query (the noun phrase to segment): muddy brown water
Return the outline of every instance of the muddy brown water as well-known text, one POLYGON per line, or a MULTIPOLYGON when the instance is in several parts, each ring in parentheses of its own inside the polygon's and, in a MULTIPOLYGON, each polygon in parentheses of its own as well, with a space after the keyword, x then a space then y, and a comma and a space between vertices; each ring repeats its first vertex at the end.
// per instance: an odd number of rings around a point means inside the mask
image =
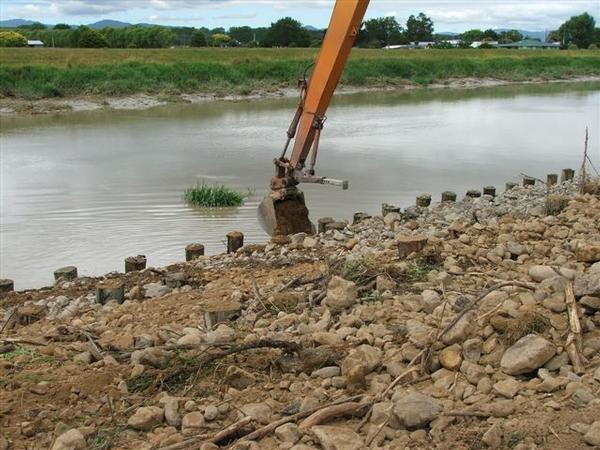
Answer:
MULTIPOLYGON (((243 231, 247 242, 264 242, 266 238, 256 221, 256 210, 272 174, 272 158, 279 154, 296 99, 233 102, 167 106, 146 111, 94 112, 9 118, 2 117, 0 135, 1 157, 1 276, 14 279, 17 290, 51 284, 54 269, 74 264, 82 275, 98 275, 123 268, 125 256, 146 254, 149 265, 159 266, 183 260, 186 243, 204 242, 208 255, 225 251, 225 233, 234 230, 243 231), (243 207, 228 209, 200 209, 187 206, 182 199, 183 189, 202 180, 208 183, 217 182, 251 194, 243 207)), ((443 190, 454 190, 462 197, 467 190, 492 184, 502 189, 506 181, 518 180, 521 171, 543 179, 547 173, 580 165, 585 125, 590 126, 590 153, 596 163, 600 158, 600 83, 514 86, 461 90, 367 93, 339 96, 331 108, 322 138, 318 173, 350 181, 350 190, 312 185, 303 187, 313 220, 323 216, 349 219, 355 211, 378 213, 382 202, 409 207, 419 193, 430 192, 436 201, 443 190)))

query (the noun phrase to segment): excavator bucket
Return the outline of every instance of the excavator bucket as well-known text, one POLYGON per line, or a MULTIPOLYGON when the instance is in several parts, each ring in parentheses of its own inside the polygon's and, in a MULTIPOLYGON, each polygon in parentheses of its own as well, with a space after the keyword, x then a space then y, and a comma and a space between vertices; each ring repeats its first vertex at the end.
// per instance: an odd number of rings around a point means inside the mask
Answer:
POLYGON ((303 232, 310 234, 314 233, 314 227, 308 218, 309 212, 305 204, 303 193, 297 189, 292 193, 287 193, 283 199, 275 191, 265 197, 259 206, 258 212, 259 222, 266 233, 272 236, 281 235, 288 235, 303 232))

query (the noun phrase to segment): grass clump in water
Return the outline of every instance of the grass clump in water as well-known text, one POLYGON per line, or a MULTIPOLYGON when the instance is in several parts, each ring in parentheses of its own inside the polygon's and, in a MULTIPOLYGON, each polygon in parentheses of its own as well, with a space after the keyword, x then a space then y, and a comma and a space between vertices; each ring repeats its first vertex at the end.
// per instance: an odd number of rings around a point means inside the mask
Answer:
POLYGON ((244 196, 241 192, 234 191, 222 185, 216 185, 210 186, 203 183, 185 190, 184 195, 184 199, 189 203, 197 206, 206 207, 224 207, 241 206, 244 200, 244 196))

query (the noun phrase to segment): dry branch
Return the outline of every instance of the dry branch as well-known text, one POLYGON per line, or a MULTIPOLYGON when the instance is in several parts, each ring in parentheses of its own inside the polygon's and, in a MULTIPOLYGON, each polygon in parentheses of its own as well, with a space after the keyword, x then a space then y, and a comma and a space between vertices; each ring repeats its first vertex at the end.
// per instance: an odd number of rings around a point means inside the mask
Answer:
POLYGON ((303 421, 298 427, 302 430, 307 430, 314 426, 327 422, 337 417, 356 416, 363 416, 367 411, 371 404, 371 402, 347 402, 337 405, 329 406, 314 413, 303 421))
POLYGON ((582 353, 583 346, 581 332, 581 326, 577 311, 577 306, 573 290, 573 285, 571 281, 567 281, 565 285, 565 300, 567 307, 567 311, 570 331, 568 335, 566 345, 565 344, 566 351, 575 370, 575 373, 580 374, 585 373, 585 359, 582 353))
POLYGON ((342 399, 329 404, 324 405, 286 417, 270 423, 243 437, 243 440, 258 440, 272 432, 281 425, 299 420, 309 416, 322 409, 340 404, 351 402, 361 399, 363 395, 358 395, 353 397, 342 399))
POLYGON ((257 341, 245 344, 235 345, 229 349, 209 355, 203 360, 203 363, 209 362, 233 354, 252 349, 265 348, 277 348, 282 349, 286 352, 293 352, 299 350, 299 345, 293 342, 269 339, 265 338, 257 341))

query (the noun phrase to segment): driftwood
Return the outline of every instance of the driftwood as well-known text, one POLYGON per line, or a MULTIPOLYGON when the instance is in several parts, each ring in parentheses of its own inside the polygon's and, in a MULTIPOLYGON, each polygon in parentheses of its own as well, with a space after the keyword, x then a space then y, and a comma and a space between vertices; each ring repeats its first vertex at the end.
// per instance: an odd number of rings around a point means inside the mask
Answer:
POLYGON ((195 436, 178 443, 173 444, 159 448, 158 450, 181 450, 186 449, 191 450, 200 448, 204 443, 211 443, 218 444, 238 437, 239 433, 247 432, 246 427, 250 425, 252 421, 251 416, 246 416, 215 434, 213 437, 209 438, 204 434, 195 436))
POLYGON ((217 433, 214 437, 209 440, 210 443, 218 444, 226 441, 233 438, 237 437, 239 433, 247 427, 252 422, 252 418, 249 416, 247 416, 238 421, 226 428, 217 433))
POLYGON ((337 417, 354 416, 362 416, 365 414, 372 403, 370 402, 347 402, 337 405, 329 406, 314 413, 304 420, 298 427, 302 430, 307 430, 314 426, 327 422, 337 417))
POLYGON ((265 348, 278 348, 282 349, 286 352, 293 352, 299 350, 299 345, 293 342, 278 340, 268 339, 264 338, 257 341, 245 344, 235 345, 229 349, 209 355, 203 360, 204 363, 219 359, 229 355, 252 349, 265 348))
POLYGON ((566 351, 573 366, 576 374, 581 374, 585 372, 585 363, 587 362, 582 354, 583 346, 581 332, 581 326, 578 315, 576 301, 573 290, 573 285, 571 281, 567 281, 565 285, 565 300, 567 307, 568 320, 570 329, 565 346, 566 351))
POLYGON ((337 400, 332 403, 324 405, 286 417, 270 423, 243 437, 243 440, 258 440, 272 432, 281 425, 299 420, 310 416, 320 410, 334 406, 351 402, 361 399, 361 394, 353 397, 337 400))

